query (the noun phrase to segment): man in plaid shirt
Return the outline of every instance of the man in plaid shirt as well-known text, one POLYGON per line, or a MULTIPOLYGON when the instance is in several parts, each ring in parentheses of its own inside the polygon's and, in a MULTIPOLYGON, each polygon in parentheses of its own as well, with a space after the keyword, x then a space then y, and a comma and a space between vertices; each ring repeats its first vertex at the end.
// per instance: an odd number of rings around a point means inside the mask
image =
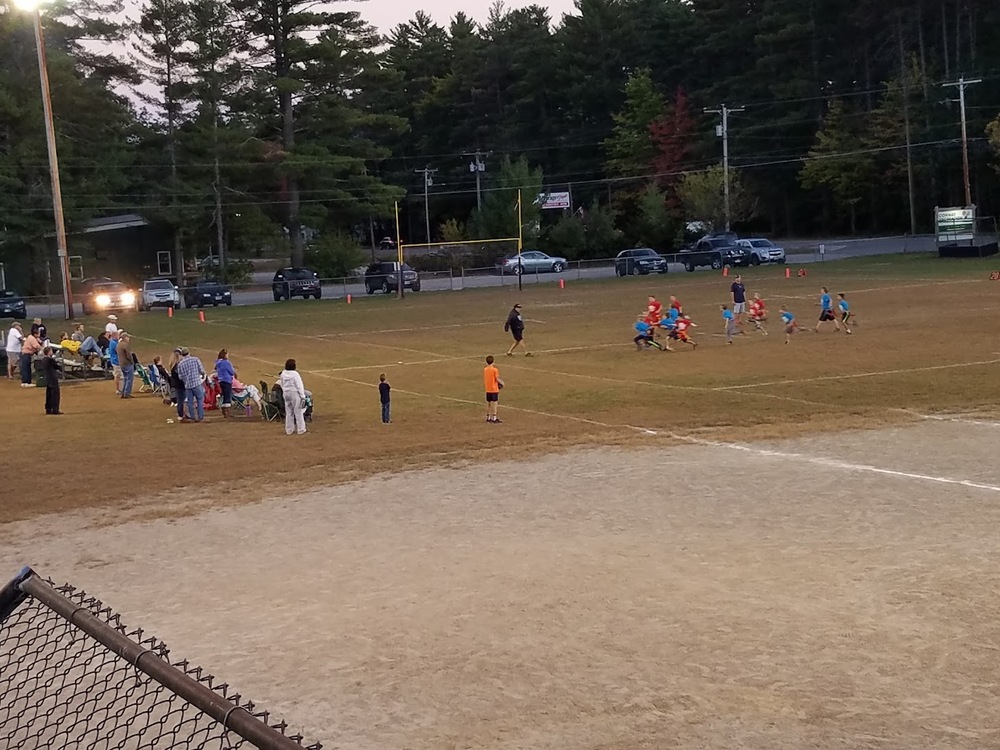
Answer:
POLYGON ((204 367, 200 359, 190 354, 188 348, 181 348, 179 353, 183 356, 177 367, 178 376, 184 384, 186 401, 188 406, 188 417, 182 418, 182 422, 194 421, 199 422, 204 421, 204 404, 205 392, 203 383, 206 375, 204 367))

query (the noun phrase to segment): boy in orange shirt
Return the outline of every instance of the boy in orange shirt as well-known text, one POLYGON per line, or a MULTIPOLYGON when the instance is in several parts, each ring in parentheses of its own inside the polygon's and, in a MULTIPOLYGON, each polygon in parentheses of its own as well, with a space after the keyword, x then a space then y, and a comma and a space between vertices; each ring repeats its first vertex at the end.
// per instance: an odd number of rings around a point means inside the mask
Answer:
POLYGON ((486 421, 489 423, 502 423, 497 414, 498 409, 499 393, 503 386, 503 382, 499 376, 499 370, 494 364, 494 357, 490 354, 486 359, 486 366, 484 369, 484 381, 486 396, 487 410, 486 421))

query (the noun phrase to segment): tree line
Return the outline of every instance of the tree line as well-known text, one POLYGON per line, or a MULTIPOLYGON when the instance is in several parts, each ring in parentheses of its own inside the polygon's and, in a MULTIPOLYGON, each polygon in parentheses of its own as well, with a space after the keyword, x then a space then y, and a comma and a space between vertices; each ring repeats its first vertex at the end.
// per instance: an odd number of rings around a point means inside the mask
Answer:
MULTIPOLYGON (((512 236, 517 232, 516 194, 523 195, 521 228, 529 242, 575 257, 605 257, 624 246, 642 244, 668 251, 683 241, 688 222, 724 223, 717 113, 724 103, 735 110, 728 120, 732 220, 739 229, 776 235, 928 232, 935 206, 964 204, 960 113, 952 81, 982 79, 965 90, 972 198, 989 215, 1000 196, 995 164, 1000 142, 1000 3, 980 0, 577 0, 575 11, 557 20, 539 5, 513 10, 497 2, 481 24, 462 13, 442 24, 421 11, 383 36, 358 13, 306 0, 146 0, 136 21, 122 21, 120 0, 60 0, 43 11, 67 220, 72 227, 100 216, 136 212, 170 235, 177 259, 214 252, 236 257, 272 252, 337 273, 359 262, 357 248, 396 234, 394 204, 401 204, 401 237, 407 243, 512 236), (571 192, 572 209, 542 212, 535 197, 546 191, 571 192)), ((31 18, 0 0, 0 259, 36 250, 53 222, 31 18)))

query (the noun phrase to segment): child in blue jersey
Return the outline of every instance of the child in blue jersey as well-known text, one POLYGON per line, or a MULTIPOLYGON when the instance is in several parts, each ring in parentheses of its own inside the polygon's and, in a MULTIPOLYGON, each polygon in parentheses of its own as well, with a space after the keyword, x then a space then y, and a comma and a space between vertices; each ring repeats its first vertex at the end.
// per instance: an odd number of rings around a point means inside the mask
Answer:
POLYGON ((730 346, 733 342, 733 336, 737 333, 743 333, 738 328, 734 313, 727 305, 722 305, 721 308, 724 325, 724 332, 727 342, 730 346))
POLYGON ((669 341, 673 336, 676 329, 677 316, 668 315, 660 320, 657 327, 667 335, 667 342, 662 345, 664 351, 674 351, 669 345, 669 341))
POLYGON ((840 324, 835 317, 832 298, 827 287, 822 287, 820 301, 821 310, 818 323, 815 330, 818 334, 821 325, 825 322, 833 322, 838 333, 840 330, 840 324))
POLYGON ((840 322, 843 324, 847 334, 852 334, 849 324, 852 318, 852 314, 850 310, 850 306, 846 298, 844 293, 838 293, 838 307, 840 314, 840 322))
POLYGON ((634 328, 637 334, 633 340, 638 350, 642 350, 648 348, 652 343, 652 327, 645 319, 645 314, 640 314, 637 318, 634 328))
POLYGON ((794 314, 782 306, 779 310, 781 320, 785 328, 786 338, 785 343, 788 344, 792 335, 799 329, 794 314))

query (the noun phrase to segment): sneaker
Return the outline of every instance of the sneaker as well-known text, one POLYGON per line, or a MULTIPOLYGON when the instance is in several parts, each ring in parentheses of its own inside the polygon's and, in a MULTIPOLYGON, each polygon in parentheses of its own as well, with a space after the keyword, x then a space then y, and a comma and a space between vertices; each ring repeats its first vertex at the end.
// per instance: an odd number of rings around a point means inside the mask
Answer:
POLYGON ((511 357, 513 357, 513 353, 512 352, 508 352, 507 351, 506 356, 511 357))
POLYGON ((530 352, 528 352, 524 355, 527 357, 531 357, 534 355, 530 352))
POLYGON ((501 422, 503 421, 498 418, 497 418, 492 421, 496 424, 498 424, 503 423, 501 422))

